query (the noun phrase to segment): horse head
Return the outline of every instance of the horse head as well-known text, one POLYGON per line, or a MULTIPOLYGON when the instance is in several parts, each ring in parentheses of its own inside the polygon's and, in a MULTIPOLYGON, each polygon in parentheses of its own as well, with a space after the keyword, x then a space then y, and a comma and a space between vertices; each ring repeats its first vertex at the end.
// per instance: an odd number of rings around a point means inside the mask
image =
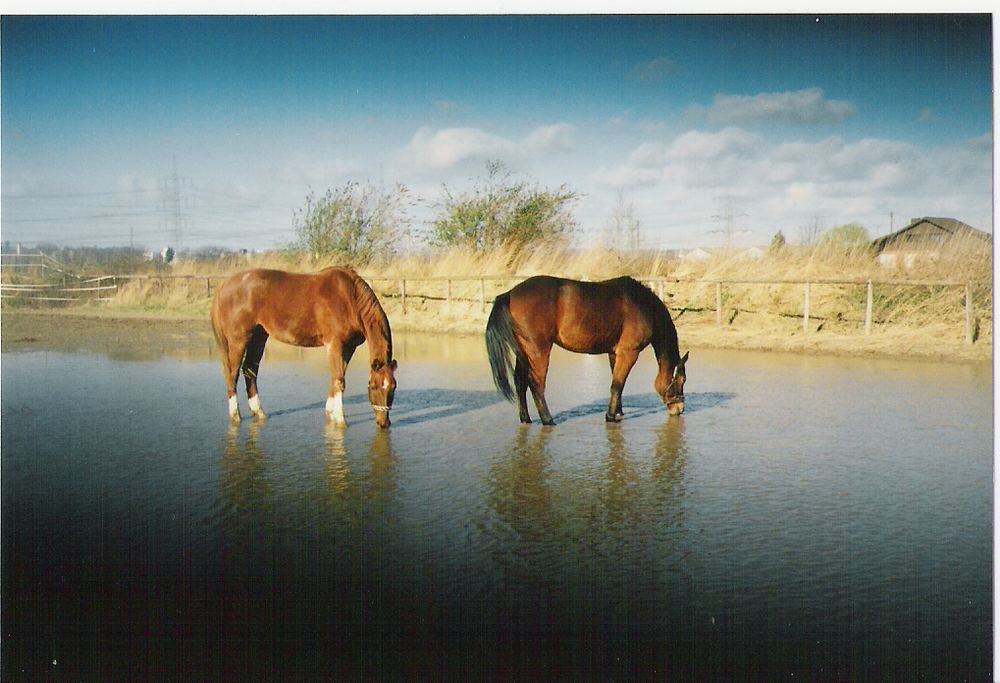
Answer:
POLYGON ((394 358, 387 364, 381 360, 372 361, 368 389, 368 396, 375 414, 376 423, 379 427, 386 428, 390 426, 389 412, 392 406, 397 383, 394 377, 394 373, 397 367, 397 363, 394 358))
POLYGON ((672 371, 668 382, 665 368, 661 368, 661 372, 656 379, 656 390, 663 401, 670 415, 678 416, 684 412, 684 386, 686 379, 685 365, 690 352, 686 352, 672 371))

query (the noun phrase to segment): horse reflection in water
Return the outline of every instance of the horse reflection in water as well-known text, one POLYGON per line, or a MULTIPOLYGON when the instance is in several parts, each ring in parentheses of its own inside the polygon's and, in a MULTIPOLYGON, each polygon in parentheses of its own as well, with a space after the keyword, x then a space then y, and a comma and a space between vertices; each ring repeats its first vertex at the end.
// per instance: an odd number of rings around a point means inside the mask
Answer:
POLYGON ((620 427, 610 425, 606 428, 608 449, 606 465, 606 482, 599 494, 602 500, 602 508, 606 514, 606 523, 609 528, 621 528, 639 521, 640 515, 637 498, 639 493, 639 474, 636 464, 626 450, 625 437, 620 427))
POLYGON ((595 547, 637 525, 652 525, 660 532, 679 523, 682 512, 680 502, 685 493, 686 446, 683 421, 667 420, 655 430, 655 446, 651 452, 645 446, 642 453, 650 453, 651 459, 636 459, 626 440, 628 433, 616 424, 607 424, 604 449, 594 440, 592 450, 581 460, 562 463, 553 459, 548 447, 552 432, 546 429, 533 434, 527 427, 520 427, 509 450, 490 464, 490 505, 506 529, 513 531, 520 545, 563 542, 570 527, 577 541, 595 547))
POLYGON ((224 498, 231 507, 233 512, 241 514, 251 510, 262 509, 271 495, 271 489, 265 475, 266 460, 258 442, 260 422, 251 423, 246 439, 241 441, 239 425, 234 423, 229 424, 222 461, 222 493, 224 498))
POLYGON ((334 500, 342 502, 380 501, 390 499, 396 490, 396 470, 397 458, 392 445, 390 432, 377 431, 369 443, 367 462, 368 472, 359 478, 357 473, 352 471, 349 452, 345 443, 345 432, 333 423, 328 423, 325 430, 326 450, 324 464, 328 489, 334 500))
POLYGON ((643 448, 632 453, 627 439, 636 433, 617 424, 604 425, 605 435, 588 434, 577 457, 567 456, 558 432, 520 427, 507 452, 497 457, 489 467, 489 502, 494 515, 492 526, 497 598, 495 613, 485 627, 497 631, 490 635, 517 643, 531 642, 540 659, 537 670, 525 671, 525 678, 545 677, 545 653, 557 653, 565 642, 575 642, 581 671, 588 669, 588 661, 639 624, 657 624, 664 604, 663 576, 684 569, 683 479, 684 475, 683 420, 667 420, 656 428, 656 447, 650 448, 650 433, 640 435, 643 448), (649 571, 638 575, 624 568, 646 561, 649 571))
POLYGON ((546 379, 552 346, 557 345, 574 353, 607 354, 613 374, 606 417, 607 422, 622 421, 621 396, 626 380, 640 353, 646 346, 653 345, 659 368, 653 385, 670 415, 680 415, 684 409, 685 363, 689 354, 680 355, 676 330, 666 306, 651 290, 628 276, 600 282, 585 282, 547 276, 529 278, 496 298, 486 329, 486 345, 494 381, 499 392, 508 400, 517 401, 520 422, 531 423, 525 395, 530 388, 540 420, 545 425, 555 425, 545 398, 546 379))
POLYGON ((529 439, 530 432, 526 427, 519 427, 513 446, 505 456, 494 461, 490 468, 491 490, 490 503, 498 517, 523 540, 537 542, 552 534, 557 527, 559 515, 555 511, 554 495, 551 485, 551 457, 546 448, 550 432, 544 430, 535 435, 535 439, 529 439))
POLYGON ((223 283, 215 293, 211 310, 212 328, 220 350, 227 387, 229 415, 234 422, 240 420, 236 391, 239 374, 243 373, 251 412, 258 418, 265 418, 257 390, 257 377, 266 342, 271 336, 290 345, 308 347, 326 346, 331 376, 326 408, 330 420, 342 426, 346 425, 343 408, 346 369, 357 346, 368 341, 370 368, 368 391, 377 426, 387 428, 396 385, 391 331, 387 317, 371 287, 351 269, 328 268, 314 274, 292 273, 278 270, 258 269, 235 274, 223 283))

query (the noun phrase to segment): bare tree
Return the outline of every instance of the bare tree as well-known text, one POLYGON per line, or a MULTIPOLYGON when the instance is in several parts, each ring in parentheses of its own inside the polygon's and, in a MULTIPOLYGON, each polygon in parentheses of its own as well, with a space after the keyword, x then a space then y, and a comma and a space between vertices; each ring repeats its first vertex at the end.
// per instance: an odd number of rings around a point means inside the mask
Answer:
POLYGON ((819 216, 815 216, 811 224, 799 226, 798 231, 799 243, 803 246, 810 247, 815 246, 818 242, 823 230, 819 216))
POLYGON ((630 200, 626 200, 624 190, 619 188, 616 194, 616 202, 611 215, 605 226, 605 240, 609 245, 621 249, 638 250, 641 245, 641 224, 635 213, 634 203, 630 200))

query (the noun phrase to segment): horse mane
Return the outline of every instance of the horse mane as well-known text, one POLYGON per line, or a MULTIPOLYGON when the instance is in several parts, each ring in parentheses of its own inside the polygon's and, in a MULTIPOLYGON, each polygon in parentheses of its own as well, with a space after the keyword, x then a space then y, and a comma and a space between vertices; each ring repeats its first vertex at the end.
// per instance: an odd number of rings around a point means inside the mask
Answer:
POLYGON ((387 317, 376 295, 367 282, 351 268, 347 267, 341 269, 353 283, 355 294, 355 303, 365 336, 368 343, 372 361, 380 360, 389 365, 393 357, 392 338, 390 325, 387 317), (380 347, 384 345, 385 350, 383 355, 380 347))
POLYGON ((677 333, 668 309, 664 302, 646 285, 629 276, 622 277, 626 285, 626 290, 634 301, 649 314, 653 322, 654 340, 654 348, 658 339, 670 362, 675 365, 679 362, 680 358, 677 333))

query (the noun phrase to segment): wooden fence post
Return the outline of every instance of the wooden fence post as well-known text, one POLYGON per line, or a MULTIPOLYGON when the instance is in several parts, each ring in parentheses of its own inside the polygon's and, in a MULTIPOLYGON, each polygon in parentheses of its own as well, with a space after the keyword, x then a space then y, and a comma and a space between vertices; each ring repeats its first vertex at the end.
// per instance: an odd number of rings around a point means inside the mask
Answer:
POLYGON ((973 344, 972 315, 971 284, 967 283, 965 286, 965 344, 973 344))
POLYGON ((406 281, 407 280, 403 279, 399 282, 401 283, 401 296, 402 314, 405 315, 406 313, 406 281))
POLYGON ((804 299, 803 322, 803 332, 808 334, 809 328, 810 300, 810 283, 806 282, 804 286, 804 299))
POLYGON ((451 293, 452 289, 451 284, 451 280, 449 277, 446 281, 446 290, 445 295, 446 307, 446 311, 450 313, 451 309, 451 293))
POLYGON ((873 300, 873 285, 871 280, 869 279, 867 283, 866 302, 865 325, 864 327, 866 336, 871 334, 873 300))
POLYGON ((481 312, 485 314, 485 279, 480 277, 480 296, 481 312))
POLYGON ((716 287, 715 297, 716 299, 716 322, 717 326, 721 326, 722 322, 721 305, 721 282, 718 281, 715 283, 716 287))

